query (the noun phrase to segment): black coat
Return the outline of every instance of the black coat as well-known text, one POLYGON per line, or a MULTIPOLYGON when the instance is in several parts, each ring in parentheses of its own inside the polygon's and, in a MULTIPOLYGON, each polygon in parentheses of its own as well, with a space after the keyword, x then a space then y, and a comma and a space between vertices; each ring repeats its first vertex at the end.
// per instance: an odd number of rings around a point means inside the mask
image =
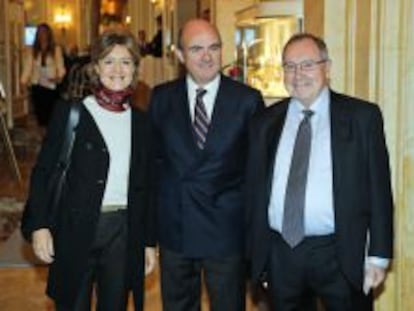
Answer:
MULTIPOLYGON (((337 254, 343 273, 356 288, 362 289, 365 255, 386 258, 393 258, 393 199, 391 190, 388 154, 385 142, 381 112, 377 106, 358 99, 339 94, 331 91, 330 105, 333 185, 335 231, 337 242, 337 254), (367 244, 367 231, 371 234, 367 244)), ((268 220, 268 208, 272 188, 273 168, 275 155, 284 124, 290 99, 286 99, 268 108, 251 123, 249 157, 247 173, 246 202, 248 214, 248 256, 252 263, 252 276, 255 281, 268 271, 267 262, 270 246, 271 231, 268 220)))
MULTIPOLYGON (((59 209, 56 232, 54 233, 55 255, 55 260, 50 267, 47 292, 49 296, 59 303, 69 304, 75 300, 75 296, 85 271, 89 248, 92 244, 99 215, 109 167, 109 154, 102 136, 93 118, 87 109, 81 105, 81 114, 71 160, 71 165, 68 171, 59 209)), ((132 110, 132 136, 130 170, 128 197, 128 262, 122 263, 127 265, 130 278, 130 286, 134 291, 136 310, 142 310, 144 269, 144 245, 155 245, 154 230, 154 215, 150 205, 149 189, 150 171, 148 163, 149 159, 149 151, 148 122, 145 114, 137 110, 132 110)), ((30 191, 23 217, 22 230, 26 237, 30 237, 32 231, 40 228, 49 227, 46 202, 48 197, 46 190, 47 181, 57 160, 69 111, 69 103, 63 102, 57 107, 32 173, 30 191)))

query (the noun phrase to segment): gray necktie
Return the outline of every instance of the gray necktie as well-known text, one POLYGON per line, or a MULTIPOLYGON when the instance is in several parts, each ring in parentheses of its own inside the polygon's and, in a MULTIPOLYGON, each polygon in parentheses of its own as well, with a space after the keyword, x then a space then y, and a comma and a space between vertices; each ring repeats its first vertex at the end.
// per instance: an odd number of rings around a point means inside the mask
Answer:
POLYGON ((311 129, 310 118, 313 114, 313 111, 309 110, 303 110, 304 117, 299 126, 293 151, 285 196, 284 209, 282 228, 282 235, 285 240, 292 248, 299 244, 304 237, 304 206, 305 202, 306 188, 311 142, 311 129))
POLYGON ((209 121, 204 103, 202 98, 206 94, 206 90, 199 88, 196 92, 196 100, 194 113, 194 117, 193 126, 195 134, 196 142, 199 149, 204 149, 204 146, 206 139, 208 131, 209 121))

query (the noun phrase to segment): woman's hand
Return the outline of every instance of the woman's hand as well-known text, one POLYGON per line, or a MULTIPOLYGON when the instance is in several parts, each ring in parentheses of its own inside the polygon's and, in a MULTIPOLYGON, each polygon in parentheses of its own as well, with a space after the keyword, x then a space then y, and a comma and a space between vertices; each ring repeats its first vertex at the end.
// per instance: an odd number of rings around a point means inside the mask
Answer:
POLYGON ((48 80, 49 82, 56 83, 56 84, 60 83, 62 79, 59 77, 49 77, 48 80))
POLYGON ((155 268, 156 262, 156 248, 154 247, 146 247, 145 250, 145 275, 147 275, 151 273, 155 268))
POLYGON ((35 230, 32 234, 32 245, 35 255, 42 261, 49 264, 54 261, 54 253, 53 238, 51 233, 48 228, 40 228, 42 229, 35 230))

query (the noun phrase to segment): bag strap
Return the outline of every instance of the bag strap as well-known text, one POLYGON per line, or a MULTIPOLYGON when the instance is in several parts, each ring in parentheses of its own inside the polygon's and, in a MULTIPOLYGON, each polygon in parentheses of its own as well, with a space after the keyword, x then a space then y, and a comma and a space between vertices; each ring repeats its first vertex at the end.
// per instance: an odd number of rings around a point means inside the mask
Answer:
POLYGON ((80 106, 81 106, 80 102, 74 102, 69 105, 71 105, 69 114, 66 126, 64 139, 63 143, 59 157, 59 164, 64 166, 64 168, 67 168, 69 163, 70 158, 76 135, 76 128, 79 122, 80 116, 80 106))
POLYGON ((57 165, 59 175, 57 179, 54 179, 52 185, 49 180, 48 188, 50 197, 50 207, 48 212, 50 224, 49 223, 50 228, 55 227, 57 222, 57 216, 59 208, 59 202, 61 195, 66 176, 67 169, 69 168, 71 155, 76 136, 76 129, 79 122, 80 116, 80 102, 75 102, 70 103, 70 109, 67 121, 63 140, 63 144, 61 148, 57 165))

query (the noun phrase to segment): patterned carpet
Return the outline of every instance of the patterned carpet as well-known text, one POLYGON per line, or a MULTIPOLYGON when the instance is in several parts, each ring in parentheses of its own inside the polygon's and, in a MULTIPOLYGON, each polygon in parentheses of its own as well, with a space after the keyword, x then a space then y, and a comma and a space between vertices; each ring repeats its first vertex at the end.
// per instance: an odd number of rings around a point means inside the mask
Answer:
POLYGON ((19 202, 15 199, 6 197, 7 198, 0 198, 0 243, 6 241, 19 225, 22 213, 23 207, 23 203, 19 202))
POLYGON ((30 244, 25 241, 21 235, 19 226, 23 208, 23 203, 11 198, 0 198, 0 244, 0 267, 23 267, 41 264, 35 257, 32 251, 30 244))
POLYGON ((0 140, 0 167, 2 171, 2 175, 0 179, 1 190, 0 195, 0 244, 4 243, 19 225, 22 213, 25 198, 28 191, 27 186, 28 179, 35 159, 41 143, 42 137, 40 130, 32 117, 29 117, 23 121, 16 122, 15 127, 9 131, 10 138, 12 142, 13 148, 23 180, 21 184, 18 184, 14 172, 6 155, 4 140, 0 140))
POLYGON ((22 177, 22 183, 18 182, 5 155, 5 146, 0 138, 0 168, 2 173, 0 175, 0 267, 16 267, 29 266, 40 263, 35 258, 29 243, 25 242, 20 232, 20 222, 24 204, 28 191, 28 183, 31 171, 37 155, 43 135, 43 130, 38 127, 33 117, 30 115, 26 118, 16 120, 15 126, 9 133, 16 156, 22 177))

